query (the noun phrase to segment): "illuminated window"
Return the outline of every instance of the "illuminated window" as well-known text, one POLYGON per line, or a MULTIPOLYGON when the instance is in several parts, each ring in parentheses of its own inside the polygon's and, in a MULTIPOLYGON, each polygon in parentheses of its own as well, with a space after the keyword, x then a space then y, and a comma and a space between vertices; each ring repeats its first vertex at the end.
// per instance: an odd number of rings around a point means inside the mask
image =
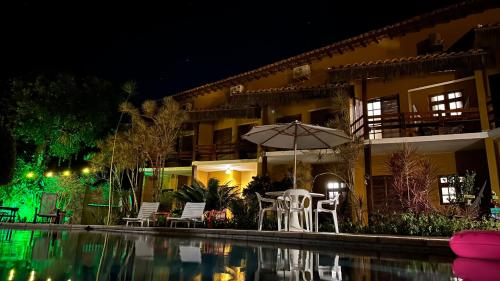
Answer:
MULTIPOLYGON (((440 175, 438 185, 439 183, 440 198, 441 204, 450 204, 455 203, 456 197, 456 188, 448 181, 448 177, 446 176, 441 176, 440 175)), ((464 180, 461 176, 460 181, 464 180)))
POLYGON ((328 199, 333 199, 340 191, 346 187, 344 183, 339 182, 335 181, 331 181, 327 183, 327 187, 328 199))
POLYGON ((461 115, 461 112, 447 112, 449 113, 443 112, 439 113, 441 111, 446 111, 450 110, 463 109, 463 99, 462 92, 458 91, 454 91, 456 92, 451 92, 443 94, 435 95, 430 97, 430 102, 431 110, 437 112, 432 115, 435 116, 439 116, 441 113, 441 116, 454 116, 461 115))
POLYGON ((381 101, 379 100, 375 100, 373 101, 369 101, 367 104, 367 111, 370 130, 369 134, 369 138, 372 139, 381 139, 382 137, 381 123, 376 121, 381 121, 381 101))

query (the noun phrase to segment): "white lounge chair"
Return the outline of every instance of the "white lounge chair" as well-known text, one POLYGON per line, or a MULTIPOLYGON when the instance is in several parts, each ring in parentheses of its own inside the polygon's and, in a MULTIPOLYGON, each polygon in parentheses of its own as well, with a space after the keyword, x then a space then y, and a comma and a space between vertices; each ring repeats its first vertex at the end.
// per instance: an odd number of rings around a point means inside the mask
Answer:
POLYGON ((152 219, 153 213, 157 212, 159 207, 160 202, 143 202, 141 206, 138 214, 136 218, 124 218, 122 219, 126 221, 126 226, 129 226, 129 223, 140 223, 142 228, 143 225, 144 227, 144 222, 147 222, 148 227, 152 219))
POLYGON ((202 202, 203 203, 187 202, 183 210, 182 214, 180 218, 167 218, 167 222, 170 221, 170 227, 176 227, 178 222, 182 222, 187 223, 188 228, 189 228, 191 223, 193 223, 194 227, 196 227, 196 223, 199 222, 203 222, 203 215, 206 203, 202 202))
POLYGON ((199 246, 179 246, 179 252, 180 258, 182 262, 191 263, 200 263, 202 262, 202 258, 201 251, 199 246))

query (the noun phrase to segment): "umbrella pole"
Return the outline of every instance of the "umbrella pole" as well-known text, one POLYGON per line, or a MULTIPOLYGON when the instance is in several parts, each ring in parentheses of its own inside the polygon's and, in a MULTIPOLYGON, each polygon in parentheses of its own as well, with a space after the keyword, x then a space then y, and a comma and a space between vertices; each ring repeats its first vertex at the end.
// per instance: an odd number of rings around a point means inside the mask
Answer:
POLYGON ((294 148, 294 167, 293 184, 293 188, 296 189, 297 187, 297 155, 297 145, 295 141, 294 148))

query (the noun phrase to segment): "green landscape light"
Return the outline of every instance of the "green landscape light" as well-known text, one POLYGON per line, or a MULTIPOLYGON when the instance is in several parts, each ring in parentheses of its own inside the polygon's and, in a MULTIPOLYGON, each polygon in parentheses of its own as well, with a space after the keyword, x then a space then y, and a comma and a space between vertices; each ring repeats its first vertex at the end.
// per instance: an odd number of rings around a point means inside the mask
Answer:
POLYGON ((86 167, 82 169, 82 173, 85 174, 89 174, 90 173, 90 169, 87 167, 86 167))
POLYGON ((33 172, 28 172, 26 175, 27 178, 30 179, 34 178, 35 177, 35 173, 33 172))

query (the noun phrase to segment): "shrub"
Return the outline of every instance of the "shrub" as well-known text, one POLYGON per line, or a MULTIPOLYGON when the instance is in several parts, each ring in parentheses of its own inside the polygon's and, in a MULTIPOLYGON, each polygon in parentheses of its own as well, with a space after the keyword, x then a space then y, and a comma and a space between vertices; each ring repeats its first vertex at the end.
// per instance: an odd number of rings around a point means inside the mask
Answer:
MULTIPOLYGON (((476 229, 489 230, 500 229, 495 221, 489 218, 473 219, 465 217, 451 217, 437 212, 433 212, 428 214, 418 214, 407 212, 405 213, 382 214, 377 213, 370 216, 368 226, 361 226, 349 220, 341 221, 339 227, 342 232, 377 234, 406 235, 423 236, 438 236, 447 237, 451 236, 455 233, 463 230, 476 229)), ((321 228, 326 231, 333 231, 333 224, 326 224, 321 228)))
POLYGON ((403 207, 417 213, 426 213, 433 210, 429 194, 431 189, 437 178, 435 172, 435 168, 429 159, 417 153, 416 149, 407 144, 403 144, 402 148, 391 155, 386 164, 391 172, 393 180, 392 186, 396 192, 403 207))

